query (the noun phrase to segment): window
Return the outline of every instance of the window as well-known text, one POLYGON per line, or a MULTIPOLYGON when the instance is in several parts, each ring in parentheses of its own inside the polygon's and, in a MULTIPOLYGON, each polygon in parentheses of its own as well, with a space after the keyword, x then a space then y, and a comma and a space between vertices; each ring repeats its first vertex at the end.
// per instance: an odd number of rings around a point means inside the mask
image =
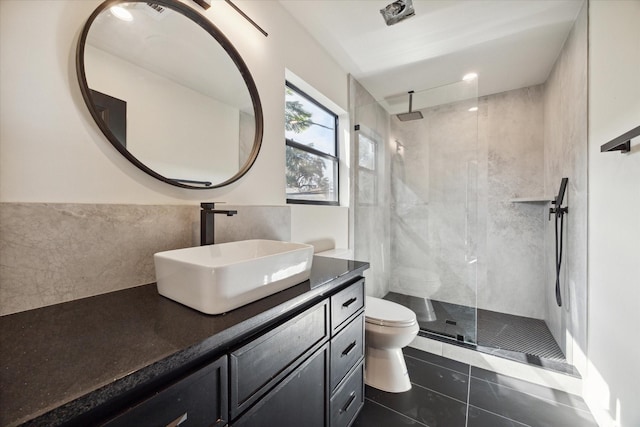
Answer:
POLYGON ((286 152, 286 194, 288 203, 296 203, 338 205, 338 169, 339 161, 337 153, 337 138, 338 116, 294 86, 287 82, 285 89, 285 130, 286 152))
POLYGON ((356 130, 358 153, 358 170, 357 193, 357 200, 360 205, 377 205, 377 181, 376 177, 377 147, 377 138, 366 135, 360 125, 356 125, 356 130))

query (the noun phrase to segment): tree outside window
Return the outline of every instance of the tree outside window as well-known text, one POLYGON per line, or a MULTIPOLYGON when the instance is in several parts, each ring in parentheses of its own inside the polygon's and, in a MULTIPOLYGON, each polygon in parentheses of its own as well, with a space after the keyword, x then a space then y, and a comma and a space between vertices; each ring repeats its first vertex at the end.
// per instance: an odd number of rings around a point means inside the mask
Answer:
POLYGON ((286 191, 288 203, 301 203, 339 205, 338 194, 337 116, 329 110, 291 84, 287 82, 285 89, 285 130, 286 152, 286 191))

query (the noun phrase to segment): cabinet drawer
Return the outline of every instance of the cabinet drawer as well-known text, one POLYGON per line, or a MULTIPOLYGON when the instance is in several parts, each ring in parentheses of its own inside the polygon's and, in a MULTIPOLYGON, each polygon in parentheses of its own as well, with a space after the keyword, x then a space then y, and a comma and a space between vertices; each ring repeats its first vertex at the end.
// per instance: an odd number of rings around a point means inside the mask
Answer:
POLYGON ((267 395, 232 424, 235 427, 269 427, 278 426, 323 427, 327 426, 328 416, 326 408, 328 393, 326 386, 326 381, 329 365, 329 353, 328 346, 326 343, 324 347, 295 370, 279 384, 267 395))
POLYGON ((340 382, 353 367, 364 355, 364 314, 360 314, 336 336, 331 340, 331 372, 330 389, 334 390, 340 382))
POLYGON ((329 302, 325 300, 274 329, 230 353, 230 407, 232 420, 295 368, 302 361, 301 357, 314 351, 325 343, 329 337, 329 302))
POLYGON ((364 364, 362 360, 351 373, 347 379, 336 392, 330 401, 331 423, 331 427, 345 427, 350 425, 358 414, 364 403, 364 364))
POLYGON ((339 292, 331 297, 331 319, 332 331, 336 331, 354 314, 364 307, 364 279, 361 279, 360 281, 339 292))
POLYGON ((227 357, 223 356, 215 362, 163 390, 108 422, 104 425, 111 427, 148 426, 178 426, 182 427, 195 426, 224 426, 228 420, 227 389, 227 357))

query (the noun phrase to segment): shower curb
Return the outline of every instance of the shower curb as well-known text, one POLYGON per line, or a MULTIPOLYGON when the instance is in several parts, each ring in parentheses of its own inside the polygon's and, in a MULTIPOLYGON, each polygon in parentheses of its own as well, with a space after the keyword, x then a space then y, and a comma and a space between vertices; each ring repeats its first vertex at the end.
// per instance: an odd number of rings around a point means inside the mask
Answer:
POLYGON ((460 346, 421 336, 417 336, 409 346, 433 354, 505 375, 582 397, 582 379, 578 377, 515 361, 483 352, 464 346, 460 346))

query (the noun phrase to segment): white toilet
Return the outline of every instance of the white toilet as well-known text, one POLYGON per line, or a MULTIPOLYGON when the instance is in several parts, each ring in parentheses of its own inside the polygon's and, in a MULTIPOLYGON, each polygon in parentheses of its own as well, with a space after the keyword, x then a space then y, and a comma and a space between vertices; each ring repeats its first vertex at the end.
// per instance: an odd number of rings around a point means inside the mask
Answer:
POLYGON ((403 354, 401 349, 411 343, 418 333, 419 327, 415 313, 411 310, 397 303, 373 297, 365 297, 365 384, 380 390, 397 393, 412 389, 403 354))

